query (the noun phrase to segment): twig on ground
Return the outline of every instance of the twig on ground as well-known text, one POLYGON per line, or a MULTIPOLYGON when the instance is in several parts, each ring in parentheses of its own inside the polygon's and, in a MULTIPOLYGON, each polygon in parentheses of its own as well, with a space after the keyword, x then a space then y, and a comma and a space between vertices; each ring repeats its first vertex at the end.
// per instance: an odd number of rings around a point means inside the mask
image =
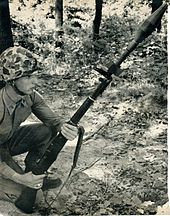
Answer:
POLYGON ((90 164, 82 169, 78 171, 74 174, 72 176, 70 180, 69 185, 73 182, 73 177, 78 175, 84 171, 91 168, 92 167, 105 156, 101 156, 101 157, 94 161, 90 164))
POLYGON ((98 128, 94 131, 93 132, 93 133, 83 139, 83 144, 85 144, 85 142, 94 137, 94 135, 98 134, 100 130, 101 131, 104 127, 107 127, 112 120, 113 120, 114 116, 110 116, 110 118, 107 122, 103 124, 98 128))

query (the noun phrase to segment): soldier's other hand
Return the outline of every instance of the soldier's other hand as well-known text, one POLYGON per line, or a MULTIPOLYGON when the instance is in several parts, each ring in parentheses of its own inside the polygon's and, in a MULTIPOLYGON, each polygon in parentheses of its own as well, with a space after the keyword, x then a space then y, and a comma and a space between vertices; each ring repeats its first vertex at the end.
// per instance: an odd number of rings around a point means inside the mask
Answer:
POLYGON ((71 141, 75 139, 77 137, 78 133, 78 128, 75 126, 71 125, 67 123, 64 123, 61 127, 61 131, 62 135, 66 137, 67 139, 71 141))
POLYGON ((41 188, 43 184, 43 180, 45 176, 45 174, 37 175, 35 175, 31 172, 27 172, 29 173, 21 174, 17 174, 19 173, 14 174, 13 178, 15 182, 19 183, 28 187, 36 189, 40 189, 41 188))

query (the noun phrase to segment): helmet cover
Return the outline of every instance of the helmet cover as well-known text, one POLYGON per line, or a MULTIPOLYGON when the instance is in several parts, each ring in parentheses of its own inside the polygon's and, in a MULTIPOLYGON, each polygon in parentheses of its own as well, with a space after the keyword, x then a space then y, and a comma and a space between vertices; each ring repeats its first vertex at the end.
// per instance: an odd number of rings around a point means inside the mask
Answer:
POLYGON ((15 46, 13 47, 7 48, 0 56, 0 80, 7 81, 14 80, 25 76, 30 75, 36 70, 38 69, 37 65, 37 61, 36 59, 30 51, 20 46, 15 46))

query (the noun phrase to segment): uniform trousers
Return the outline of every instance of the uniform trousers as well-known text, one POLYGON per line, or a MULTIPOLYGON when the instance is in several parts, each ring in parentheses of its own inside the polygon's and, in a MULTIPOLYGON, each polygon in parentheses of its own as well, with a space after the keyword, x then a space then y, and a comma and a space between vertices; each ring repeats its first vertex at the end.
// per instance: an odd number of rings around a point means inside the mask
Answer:
MULTIPOLYGON (((7 144, 11 156, 14 156, 22 154, 28 152, 28 153, 25 158, 25 166, 31 162, 30 159, 29 155, 33 153, 33 154, 38 156, 39 152, 43 150, 43 149, 53 136, 55 134, 53 129, 44 125, 43 123, 33 123, 21 126, 14 132, 12 137, 8 140, 6 144, 7 144)), ((24 187, 24 186, 4 177, 0 175, 0 199, 6 201, 15 202, 16 200, 20 195, 24 187)), ((42 196, 42 192, 40 189, 37 194, 37 202, 41 201, 42 196)), ((57 127, 56 130, 57 132, 57 127)))

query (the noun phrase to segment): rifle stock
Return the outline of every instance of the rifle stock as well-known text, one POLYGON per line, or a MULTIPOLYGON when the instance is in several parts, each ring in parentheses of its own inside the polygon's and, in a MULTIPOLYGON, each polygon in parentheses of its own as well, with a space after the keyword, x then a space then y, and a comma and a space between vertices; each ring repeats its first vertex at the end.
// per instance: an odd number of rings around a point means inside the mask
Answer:
MULTIPOLYGON (((140 43, 146 38, 156 29, 157 23, 162 17, 167 8, 167 4, 163 4, 151 15, 141 24, 133 41, 132 42, 123 53, 116 62, 117 63, 112 63, 107 72, 101 69, 97 69, 105 78, 101 82, 91 96, 88 97, 76 112, 71 118, 69 122, 71 124, 76 125, 84 115, 99 95, 101 95, 110 83, 112 80, 112 74, 119 76, 121 73, 120 66, 121 64, 137 46, 140 43)), ((29 164, 28 170, 31 170, 34 174, 38 175, 43 173, 48 170, 48 169, 56 159, 59 153, 66 143, 67 140, 60 132, 49 146, 47 150, 40 160, 36 158, 33 158, 33 164, 29 164)), ((26 188, 22 193, 18 200, 14 204, 23 211, 27 213, 32 213, 36 197, 37 190, 30 188, 26 188)))
MULTIPOLYGON (((32 174, 39 175, 45 173, 52 164, 56 159, 59 153, 64 146, 66 144, 67 140, 60 132, 59 134, 53 141, 46 152, 46 154, 41 157, 41 160, 32 157, 31 161, 33 161, 27 167, 27 172, 31 170, 34 173, 32 174)), ((26 187, 22 192, 19 198, 16 200, 15 205, 24 212, 27 213, 32 213, 33 211, 34 204, 36 199, 36 195, 38 190, 32 188, 26 187)))

